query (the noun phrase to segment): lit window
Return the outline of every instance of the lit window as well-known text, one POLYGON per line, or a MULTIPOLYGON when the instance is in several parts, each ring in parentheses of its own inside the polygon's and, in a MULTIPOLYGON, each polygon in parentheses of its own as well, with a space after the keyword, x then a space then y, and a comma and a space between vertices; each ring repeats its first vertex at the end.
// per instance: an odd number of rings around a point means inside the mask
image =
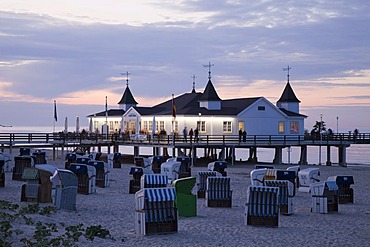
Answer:
POLYGON ((145 121, 143 122, 144 130, 146 130, 147 132, 148 128, 148 121, 145 121))
POLYGON ((295 121, 291 121, 293 122, 290 122, 290 133, 298 133, 299 125, 299 123, 295 121))
POLYGON ((165 128, 165 126, 164 121, 159 121, 160 125, 160 130, 164 130, 165 128))
POLYGON ((278 125, 278 130, 280 134, 284 134, 285 133, 284 122, 282 121, 280 121, 278 125))
POLYGON ((231 133, 232 131, 232 122, 230 121, 224 121, 223 124, 223 132, 226 133, 231 133))
POLYGON ((206 130, 205 121, 197 121, 197 125, 199 129, 199 132, 204 132, 202 133, 206 132, 206 130))

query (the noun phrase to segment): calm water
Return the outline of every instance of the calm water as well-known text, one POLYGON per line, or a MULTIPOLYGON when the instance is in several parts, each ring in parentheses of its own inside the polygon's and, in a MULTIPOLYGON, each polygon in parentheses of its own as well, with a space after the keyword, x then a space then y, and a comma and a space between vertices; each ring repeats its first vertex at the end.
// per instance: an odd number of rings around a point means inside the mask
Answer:
MULTIPOLYGON (((351 145, 347 150, 347 164, 363 164, 370 165, 370 145, 360 145, 351 145)), ((19 126, 15 127, 5 127, 0 129, 0 132, 5 133, 30 133, 34 132, 39 133, 49 133, 53 131, 53 127, 38 127, 19 126)), ((283 149, 283 163, 298 163, 300 155, 300 147, 292 147, 288 153, 288 149, 283 149)), ((274 155, 274 149, 259 148, 257 153, 258 161, 263 162, 272 162, 274 155)), ((320 159, 320 152, 319 147, 308 147, 307 158, 309 164, 318 164, 320 159)), ((240 159, 245 160, 249 157, 249 153, 248 149, 236 149, 236 159, 239 160, 240 159)), ((338 163, 338 149, 332 146, 331 151, 331 160, 333 164, 338 163)), ((321 163, 325 165, 327 151, 326 147, 321 147, 321 163)), ((146 154, 151 155, 152 149, 150 148, 143 148, 140 150, 141 154, 146 154)), ((133 153, 133 148, 127 148, 121 147, 120 152, 125 153, 133 153)), ((202 149, 198 149, 198 154, 201 155, 202 149)), ((56 131, 62 131, 57 128, 56 127, 56 131)), ((74 129, 72 125, 70 130, 74 129)), ((101 151, 106 152, 104 149, 101 151)), ((170 149, 168 153, 171 153, 170 149)))

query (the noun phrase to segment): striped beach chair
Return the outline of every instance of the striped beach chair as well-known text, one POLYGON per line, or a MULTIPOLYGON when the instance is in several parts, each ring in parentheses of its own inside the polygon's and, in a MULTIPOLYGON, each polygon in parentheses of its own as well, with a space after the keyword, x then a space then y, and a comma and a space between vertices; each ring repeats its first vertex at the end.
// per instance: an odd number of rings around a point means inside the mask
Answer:
POLYGON ((32 155, 35 159, 35 164, 46 164, 48 163, 48 159, 46 151, 41 150, 37 150, 33 152, 32 155))
POLYGON ((214 162, 210 162, 207 166, 208 170, 210 171, 214 171, 218 172, 222 174, 222 176, 227 176, 227 172, 225 170, 227 167, 227 162, 225 161, 216 161, 214 162))
POLYGON ((136 219, 135 228, 137 234, 146 235, 152 234, 171 233, 178 231, 178 214, 177 209, 175 204, 176 194, 174 187, 167 187, 165 188, 146 188, 142 189, 135 193, 135 208, 136 212, 135 215, 136 219))
POLYGON ((198 171, 196 176, 197 194, 198 198, 205 198, 207 181, 207 178, 212 176, 215 177, 221 177, 222 175, 222 174, 216 171, 198 171))
POLYGON ((40 169, 34 168, 25 168, 21 178, 27 182, 21 186, 21 201, 29 202, 46 203, 52 203, 52 183, 50 180, 52 173, 48 171, 40 169))
POLYGON ((111 186, 110 185, 110 172, 107 164, 103 161, 94 160, 90 160, 88 163, 89 166, 91 166, 95 167, 96 171, 96 186, 103 188, 111 186))
POLYGON ((265 182, 265 186, 270 187, 278 187, 279 189, 278 201, 279 203, 280 213, 284 215, 289 215, 293 214, 293 196, 294 184, 291 182, 287 180, 266 180, 265 182))
POLYGON ((326 214, 332 212, 338 212, 338 187, 335 181, 324 181, 322 182, 318 182, 311 184, 311 191, 312 201, 311 212, 315 213, 319 213, 326 214))
POLYGON ((12 180, 22 181, 22 176, 23 172, 26 167, 34 167, 34 158, 31 156, 27 155, 23 155, 21 156, 14 156, 14 166, 12 176, 12 180))
POLYGON ((339 204, 354 203, 353 190, 350 186, 355 183, 354 182, 353 176, 330 176, 332 177, 328 177, 327 181, 335 181, 338 187, 338 194, 339 204))
POLYGON ((293 189, 291 190, 289 195, 291 196, 295 196, 296 194, 296 182, 297 176, 295 171, 281 170, 277 170, 276 176, 276 180, 285 180, 289 181, 293 185, 293 189))
POLYGON ((83 164, 72 163, 71 162, 69 171, 70 170, 77 175, 78 181, 78 188, 77 192, 81 194, 88 194, 95 193, 96 191, 96 179, 95 181, 96 175, 96 171, 95 167, 83 164))
POLYGON ((141 189, 146 188, 154 188, 167 187, 168 183, 168 179, 167 175, 163 174, 145 174, 141 176, 140 181, 140 185, 141 189))
POLYGON ((271 227, 278 227, 279 223, 279 201, 278 197, 279 193, 279 188, 277 187, 251 186, 249 186, 247 193, 247 202, 245 206, 245 224, 248 225, 262 226, 271 227))
POLYGON ((63 169, 57 169, 51 178, 52 184, 56 187, 54 205, 59 209, 72 210, 76 210, 76 201, 78 186, 78 179, 76 174, 69 170, 63 169))
POLYGON ((230 177, 216 177, 210 176, 212 177, 207 177, 206 192, 206 205, 209 207, 232 207, 232 192, 230 186, 230 177))

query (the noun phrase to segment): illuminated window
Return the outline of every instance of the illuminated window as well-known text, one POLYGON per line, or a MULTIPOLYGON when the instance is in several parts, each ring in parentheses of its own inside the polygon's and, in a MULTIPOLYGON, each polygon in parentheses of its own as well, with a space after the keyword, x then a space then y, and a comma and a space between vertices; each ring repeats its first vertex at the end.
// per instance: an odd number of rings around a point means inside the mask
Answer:
POLYGON ((160 130, 164 130, 165 128, 165 126, 164 121, 159 121, 160 125, 160 130))
POLYGON ((148 131, 148 121, 144 121, 143 124, 143 129, 147 131, 148 131))
POLYGON ((204 132, 202 133, 206 132, 206 130, 205 121, 197 121, 197 125, 199 129, 199 132, 204 132))
POLYGON ((299 125, 299 123, 295 121, 291 121, 293 122, 290 122, 290 133, 298 133, 299 125))
POLYGON ((232 131, 232 122, 230 121, 224 121, 223 124, 223 132, 226 133, 231 133, 232 131))
POLYGON ((284 122, 282 121, 280 121, 278 125, 278 130, 280 134, 284 134, 285 133, 284 122))

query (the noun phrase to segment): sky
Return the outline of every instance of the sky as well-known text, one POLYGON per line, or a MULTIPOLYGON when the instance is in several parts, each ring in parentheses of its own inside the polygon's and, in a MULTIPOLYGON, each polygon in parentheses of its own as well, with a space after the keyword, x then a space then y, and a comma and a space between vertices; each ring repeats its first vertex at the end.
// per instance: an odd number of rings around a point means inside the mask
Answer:
POLYGON ((282 69, 290 66, 290 83, 299 100, 301 113, 308 116, 305 122, 305 129, 311 130, 313 125, 322 118, 328 128, 342 132, 352 131, 356 128, 361 132, 370 132, 370 1, 358 0, 339 0, 334 2, 328 0, 290 1, 262 0, 258 1, 226 0, 201 1, 197 0, 104 0, 55 0, 51 1, 39 0, 0 0, 0 125, 18 126, 54 126, 53 101, 57 102, 58 120, 55 124, 57 129, 64 129, 64 118, 74 119, 79 116, 82 128, 88 126, 87 115, 105 110, 105 96, 108 100, 108 107, 116 109, 126 86, 126 73, 129 72, 129 87, 140 106, 151 106, 192 90, 194 74, 196 90, 202 92, 208 80, 208 68, 202 65, 212 64, 212 81, 221 99, 255 97, 263 96, 275 104, 286 85, 287 72, 282 69))

